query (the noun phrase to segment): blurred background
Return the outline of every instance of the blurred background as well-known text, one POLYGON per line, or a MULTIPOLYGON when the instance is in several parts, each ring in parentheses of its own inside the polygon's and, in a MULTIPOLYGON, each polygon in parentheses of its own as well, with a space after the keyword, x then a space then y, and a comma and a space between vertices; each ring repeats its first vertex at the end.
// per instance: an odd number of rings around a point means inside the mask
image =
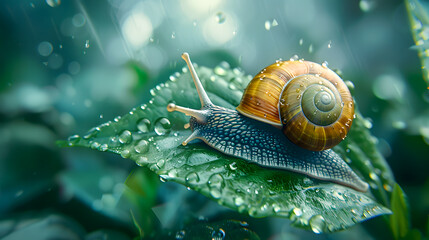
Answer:
MULTIPOLYGON (((378 147, 390 165, 398 182, 409 197, 412 224, 424 232, 428 223, 429 205, 428 157, 429 153, 429 92, 421 73, 421 68, 410 30, 405 4, 400 0, 320 1, 237 1, 215 0, 209 1, 187 0, 180 1, 132 0, 21 0, 2 0, 0 6, 0 237, 8 235, 17 239, 37 233, 43 239, 59 234, 68 239, 101 239, 107 236, 111 239, 130 239, 140 234, 146 238, 182 238, 181 233, 193 223, 197 235, 204 236, 204 229, 222 227, 231 231, 250 229, 241 236, 258 236, 262 239, 305 239, 313 234, 289 227, 287 219, 254 219, 232 212, 177 184, 160 182, 157 176, 116 155, 83 149, 60 149, 55 144, 56 140, 65 139, 72 134, 83 134, 90 128, 124 114, 150 99, 150 89, 163 82, 185 65, 180 56, 183 51, 189 52, 194 62, 211 68, 224 61, 252 75, 279 59, 300 58, 321 63, 326 62, 330 68, 340 70, 344 79, 354 82, 354 93, 359 109, 372 125, 371 131, 378 139, 378 147), (136 180, 147 187, 128 194, 123 184, 131 187, 136 180)), ((320 239, 363 238, 373 239, 360 225, 340 233, 319 236, 320 239)), ((222 232, 211 231, 210 235, 222 237, 222 232)))

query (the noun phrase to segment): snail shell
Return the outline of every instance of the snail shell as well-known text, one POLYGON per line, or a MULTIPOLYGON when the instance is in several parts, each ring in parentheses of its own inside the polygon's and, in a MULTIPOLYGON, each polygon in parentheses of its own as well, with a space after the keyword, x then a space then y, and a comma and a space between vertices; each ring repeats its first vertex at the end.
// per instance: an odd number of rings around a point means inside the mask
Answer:
POLYGON ((352 124, 354 112, 354 106, 352 97, 346 85, 338 75, 331 70, 316 63, 305 61, 284 61, 272 64, 257 74, 247 86, 237 111, 246 116, 282 128, 285 135, 295 144, 308 150, 319 151, 333 147, 344 139, 352 124))

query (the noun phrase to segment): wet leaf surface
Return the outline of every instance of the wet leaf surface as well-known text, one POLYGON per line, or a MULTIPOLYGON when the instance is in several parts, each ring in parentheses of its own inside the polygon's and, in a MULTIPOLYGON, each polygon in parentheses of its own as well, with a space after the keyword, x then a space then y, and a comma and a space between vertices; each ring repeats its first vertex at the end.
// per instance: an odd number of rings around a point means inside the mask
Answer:
MULTIPOLYGON (((331 232, 347 228, 357 223, 379 215, 392 213, 387 207, 394 180, 388 165, 375 146, 376 140, 368 130, 370 123, 358 113, 347 139, 334 149, 371 186, 369 192, 363 193, 335 184, 316 180, 291 172, 264 168, 254 164, 250 164, 244 160, 225 155, 208 147, 202 142, 194 141, 184 147, 180 143, 191 133, 190 129, 184 129, 190 118, 178 112, 170 113, 165 109, 168 103, 173 102, 182 106, 199 109, 199 99, 189 73, 185 70, 181 73, 174 73, 167 82, 160 85, 150 91, 153 98, 148 103, 131 110, 128 114, 94 128, 83 136, 71 136, 67 141, 59 141, 59 146, 83 147, 120 154, 124 158, 128 158, 136 162, 139 166, 146 167, 160 176, 161 181, 170 181, 179 183, 202 194, 223 205, 254 217, 276 216, 289 218, 293 225, 310 230, 316 233, 331 232)), ((239 69, 230 69, 221 64, 213 69, 197 67, 198 74, 213 103, 233 109, 239 103, 243 90, 251 78, 239 69)))

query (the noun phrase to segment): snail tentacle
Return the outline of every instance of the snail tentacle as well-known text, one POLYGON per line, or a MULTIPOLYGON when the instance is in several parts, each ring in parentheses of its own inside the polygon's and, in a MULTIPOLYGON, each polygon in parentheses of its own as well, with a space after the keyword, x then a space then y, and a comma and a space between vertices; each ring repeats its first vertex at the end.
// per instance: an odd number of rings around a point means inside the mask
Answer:
POLYGON ((188 53, 186 52, 185 51, 182 55, 182 57, 185 61, 187 64, 191 74, 198 93, 201 103, 202 107, 204 107, 208 105, 211 105, 212 103, 203 87, 193 66, 188 53))
POLYGON ((171 103, 167 105, 167 110, 170 112, 176 111, 184 113, 189 116, 191 116, 195 118, 199 121, 202 122, 206 122, 206 118, 209 114, 208 110, 202 109, 203 110, 198 110, 184 107, 175 105, 176 104, 171 103))
POLYGON ((185 146, 191 141, 195 139, 200 138, 199 134, 199 130, 197 129, 193 131, 182 143, 183 146, 185 146))

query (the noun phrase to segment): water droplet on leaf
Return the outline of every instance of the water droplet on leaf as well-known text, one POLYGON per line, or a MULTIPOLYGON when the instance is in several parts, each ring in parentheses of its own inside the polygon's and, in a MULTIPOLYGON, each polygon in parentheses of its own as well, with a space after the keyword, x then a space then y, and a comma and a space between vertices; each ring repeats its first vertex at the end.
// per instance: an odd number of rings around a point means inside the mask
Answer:
POLYGON ((309 222, 311 228, 314 233, 319 234, 324 232, 325 230, 326 232, 326 223, 324 218, 320 215, 316 215, 312 217, 311 218, 309 222))
POLYGON ((224 239, 226 234, 225 235, 225 231, 221 228, 217 229, 219 230, 214 230, 212 233, 212 240, 222 240, 224 239))
POLYGON ((129 158, 130 156, 131 155, 129 150, 127 149, 125 149, 121 151, 121 157, 125 158, 129 158))
POLYGON ((129 130, 125 130, 119 135, 118 139, 121 144, 125 144, 129 143, 132 139, 132 135, 130 131, 129 130))
POLYGON ((108 149, 108 145, 106 144, 102 144, 99 148, 100 151, 107 151, 108 149))
POLYGON ((145 118, 138 120, 137 125, 138 130, 142 132, 142 133, 146 133, 149 132, 150 128, 150 120, 145 118))
POLYGON ((149 148, 149 143, 145 140, 143 139, 139 141, 134 148, 137 153, 144 153, 148 152, 149 148))
POLYGON ((190 172, 187 176, 186 174, 185 181, 188 183, 186 184, 193 185, 199 183, 200 180, 199 175, 195 172, 190 172))
POLYGON ((171 125, 170 121, 166 118, 162 117, 162 118, 157 119, 154 124, 154 131, 155 131, 157 135, 164 135, 169 133, 171 129, 171 125))

